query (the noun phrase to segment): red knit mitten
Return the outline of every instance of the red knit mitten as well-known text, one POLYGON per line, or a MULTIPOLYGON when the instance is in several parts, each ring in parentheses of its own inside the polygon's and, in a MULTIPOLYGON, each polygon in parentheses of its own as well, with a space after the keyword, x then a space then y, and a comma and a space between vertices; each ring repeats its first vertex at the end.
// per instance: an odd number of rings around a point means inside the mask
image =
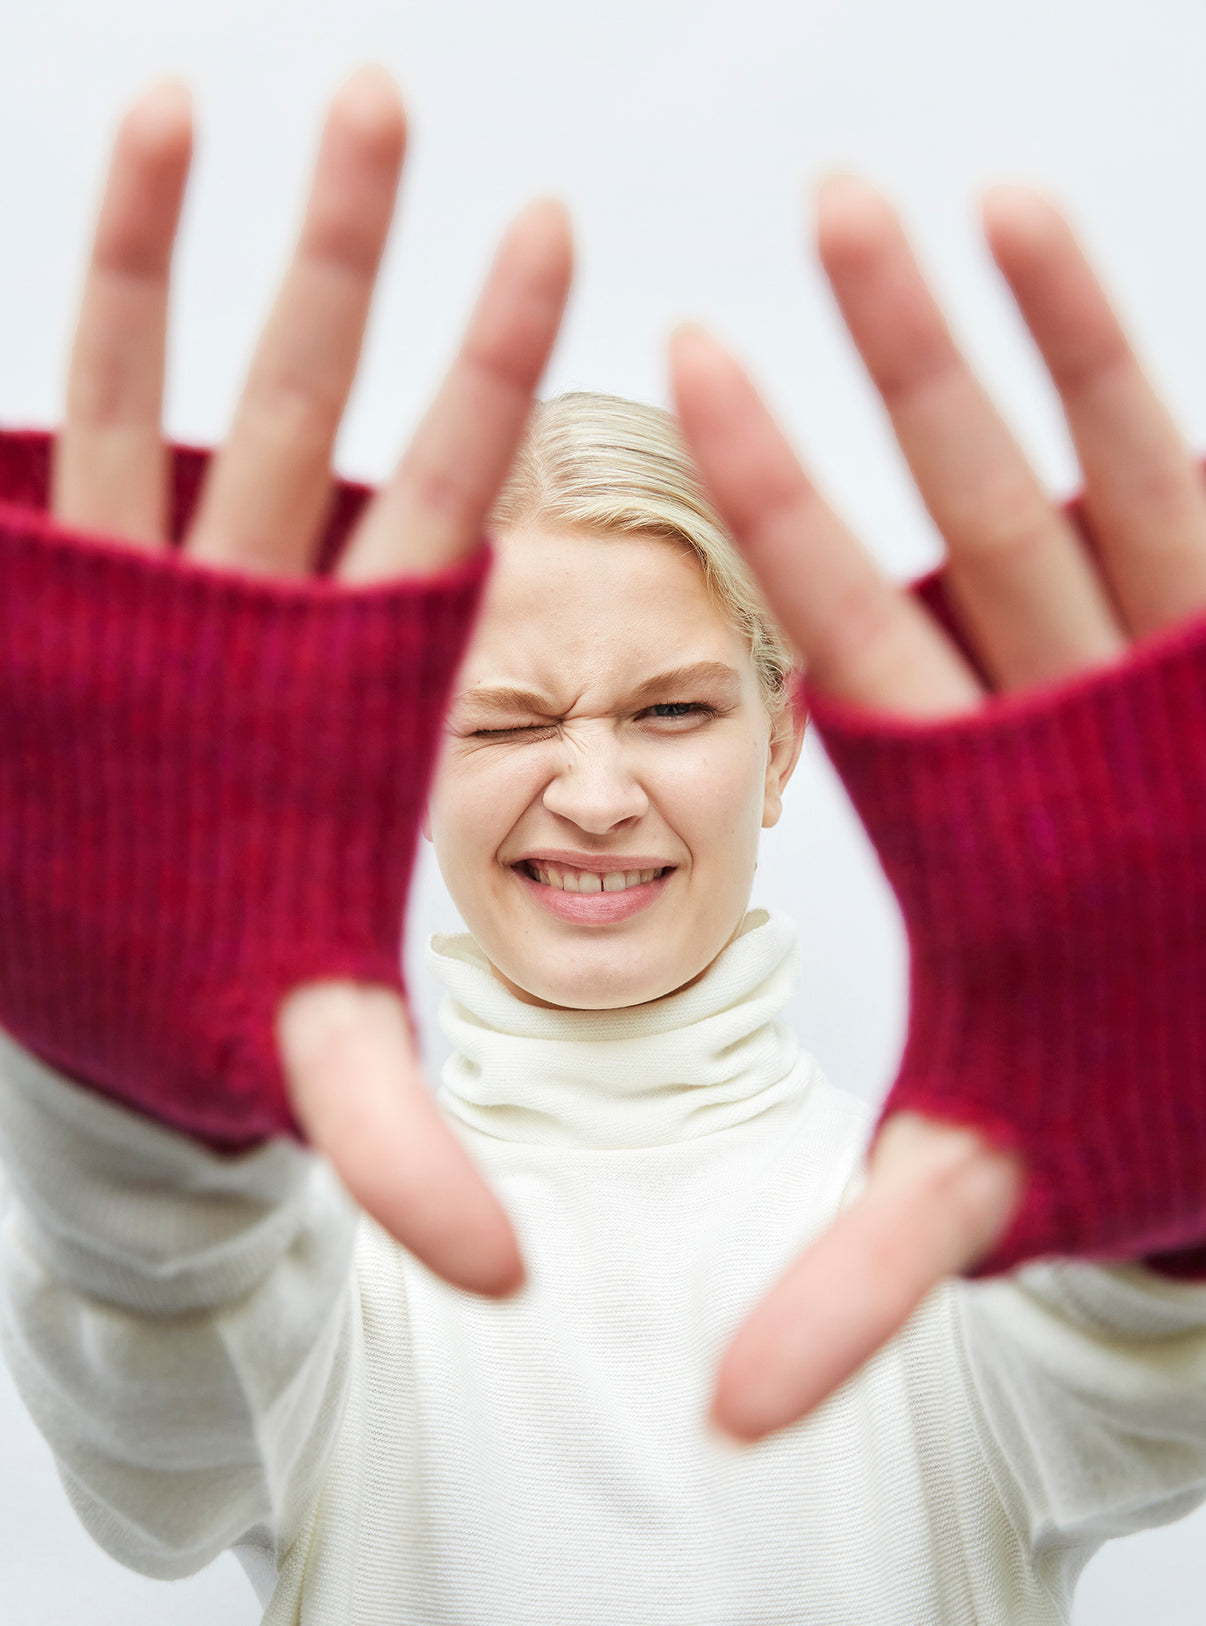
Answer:
MULTIPOLYGON (((68 1076, 221 1149, 238 1149, 277 1132, 299 1133, 285 1093, 272 1031, 276 1006, 290 986, 324 976, 350 977, 401 990, 400 937, 417 830, 450 682, 465 645, 487 568, 487 550, 442 577, 350 589, 322 576, 286 581, 213 571, 172 551, 152 552, 69 533, 46 518, 49 438, 39 435, 0 435, 0 1023, 23 1045, 68 1076)), ((181 533, 206 463, 203 453, 181 451, 174 460, 174 535, 181 533)), ((368 493, 341 486, 323 554, 328 566, 368 493)))
MULTIPOLYGON (((992 697, 979 713, 924 724, 863 712, 815 692, 807 698, 825 745, 871 837, 903 911, 910 947, 911 995, 907 1047, 880 1121, 903 1109, 972 1126, 1024 1158, 1029 1177, 1020 1209, 1000 1243, 973 1273, 991 1274, 1045 1254, 1148 1261, 1169 1274, 1206 1275, 1206 622, 1197 621, 1136 646, 1125 663, 1030 693, 992 697)), ((922 593, 950 625, 937 578, 922 593)))

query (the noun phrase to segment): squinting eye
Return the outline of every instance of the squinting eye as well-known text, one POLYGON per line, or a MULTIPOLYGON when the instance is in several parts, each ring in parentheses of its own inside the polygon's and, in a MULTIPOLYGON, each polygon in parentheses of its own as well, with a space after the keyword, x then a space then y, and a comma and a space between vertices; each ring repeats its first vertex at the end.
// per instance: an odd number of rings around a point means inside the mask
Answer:
POLYGON ((525 735, 532 736, 537 734, 548 735, 556 726, 550 723, 540 723, 492 729, 479 729, 472 731, 469 737, 476 739, 500 739, 520 737, 525 735))

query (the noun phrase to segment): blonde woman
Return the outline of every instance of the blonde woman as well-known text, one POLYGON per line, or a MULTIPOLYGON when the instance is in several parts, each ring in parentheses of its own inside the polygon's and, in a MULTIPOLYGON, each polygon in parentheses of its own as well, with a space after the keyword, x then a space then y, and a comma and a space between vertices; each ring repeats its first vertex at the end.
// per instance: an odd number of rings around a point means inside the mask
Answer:
POLYGON ((187 161, 187 113, 163 93, 136 108, 117 143, 59 439, 5 439, 3 522, 5 712, 0 1134, 13 1191, 3 1229, 4 1347, 81 1518, 110 1553, 150 1575, 183 1575, 234 1546, 273 1621, 1061 1621, 1085 1558, 1108 1536, 1185 1513, 1206 1491, 1206 1222, 1198 1036, 1202 634, 1192 619, 1206 601, 1206 498, 1062 221, 1034 197, 997 196, 988 235, 1062 393, 1083 459, 1093 543, 1045 499, 955 351, 887 205, 853 181, 832 184, 819 206, 823 261, 952 555, 927 609, 885 585, 813 490, 735 366, 700 332, 679 335, 673 360, 680 415, 579 395, 528 412, 569 279, 563 222, 541 208, 509 237, 449 381, 397 476, 373 500, 341 489, 330 525, 330 445, 351 377, 401 151, 401 117, 390 86, 369 74, 343 90, 328 121, 303 238, 223 452, 168 462, 158 430, 167 257, 187 161), (804 728, 790 651, 729 537, 735 534, 809 670, 809 698, 901 894, 914 952, 910 1042, 869 1163, 864 1109, 832 1087, 778 1019, 794 976, 793 927, 749 902, 760 829, 776 820, 804 728), (400 906, 438 728, 443 742, 424 822, 470 934, 432 945, 454 1051, 435 1108, 415 1066, 396 963, 400 906), (466 649, 485 569, 476 536, 492 511, 495 563, 466 649))

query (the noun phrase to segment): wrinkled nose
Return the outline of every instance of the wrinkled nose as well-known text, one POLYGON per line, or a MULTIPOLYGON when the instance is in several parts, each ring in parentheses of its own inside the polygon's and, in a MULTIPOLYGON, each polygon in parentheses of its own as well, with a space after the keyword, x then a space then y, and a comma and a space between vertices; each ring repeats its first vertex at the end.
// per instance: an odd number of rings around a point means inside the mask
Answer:
POLYGON ((600 734, 590 739, 572 743, 558 772, 550 779, 542 798, 547 810, 593 834, 604 834, 625 822, 639 818, 648 810, 648 798, 618 742, 612 736, 600 734))

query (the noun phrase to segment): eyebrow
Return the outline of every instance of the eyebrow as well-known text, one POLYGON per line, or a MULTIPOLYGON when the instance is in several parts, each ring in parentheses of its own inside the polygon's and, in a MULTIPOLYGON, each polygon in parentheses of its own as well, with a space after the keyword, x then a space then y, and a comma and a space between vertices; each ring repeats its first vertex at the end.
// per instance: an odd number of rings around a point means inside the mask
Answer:
MULTIPOLYGON (((648 703, 653 696, 669 691, 702 685, 718 688, 735 699, 741 683, 740 672, 720 661, 705 661, 675 668, 646 679, 630 694, 629 701, 634 704, 648 703)), ((483 714, 513 714, 517 712, 549 717, 557 714, 548 697, 535 691, 513 686, 470 689, 457 697, 456 705, 483 714)))

